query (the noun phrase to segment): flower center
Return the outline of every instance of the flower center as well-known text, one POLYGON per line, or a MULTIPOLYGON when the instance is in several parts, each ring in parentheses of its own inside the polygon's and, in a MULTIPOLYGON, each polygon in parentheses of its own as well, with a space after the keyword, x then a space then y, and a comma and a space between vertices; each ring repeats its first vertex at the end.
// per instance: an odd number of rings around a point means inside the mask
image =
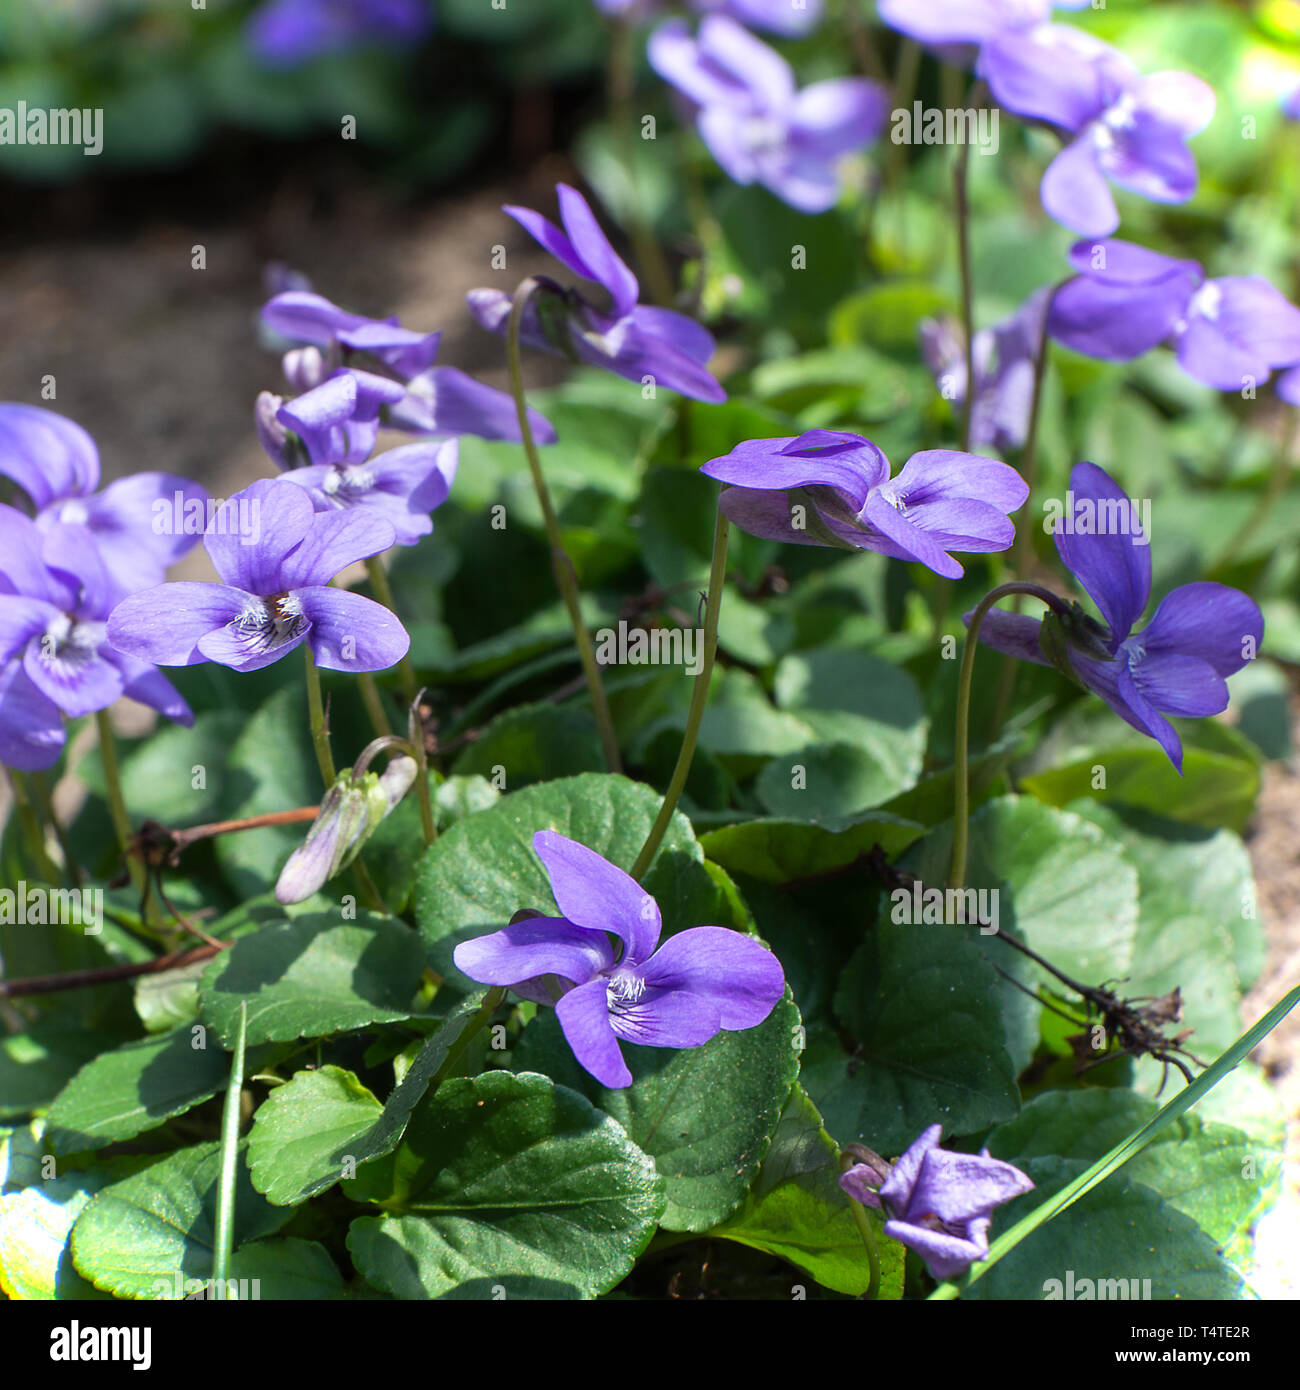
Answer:
POLYGON ((79 672, 95 659, 98 649, 106 637, 106 624, 101 622, 79 622, 72 614, 60 613, 51 621, 41 639, 40 654, 44 665, 59 679, 75 679, 79 672))
POLYGON ((751 154, 756 156, 782 149, 786 141, 786 131, 783 124, 770 116, 757 116, 747 119, 741 129, 741 137, 751 154))
POLYGON ((84 525, 89 519, 89 511, 82 501, 74 498, 64 502, 59 512, 60 521, 72 525, 84 525))
POLYGON ((607 1002, 611 1011, 616 1011, 623 1006, 637 1002, 643 996, 646 987, 644 979, 629 971, 621 971, 609 977, 607 985, 607 1002))
POLYGON ((299 636, 309 625, 297 596, 291 592, 282 592, 250 604, 233 623, 241 639, 253 653, 267 652, 299 636))
POLYGON ((322 490, 329 496, 336 499, 342 504, 364 496, 372 490, 374 485, 374 475, 372 470, 364 465, 348 465, 334 464, 322 483, 322 490))
POLYGON ((1193 295, 1189 308, 1189 316, 1199 315, 1213 322, 1218 318, 1222 300, 1222 291, 1220 286, 1211 281, 1204 284, 1193 295))

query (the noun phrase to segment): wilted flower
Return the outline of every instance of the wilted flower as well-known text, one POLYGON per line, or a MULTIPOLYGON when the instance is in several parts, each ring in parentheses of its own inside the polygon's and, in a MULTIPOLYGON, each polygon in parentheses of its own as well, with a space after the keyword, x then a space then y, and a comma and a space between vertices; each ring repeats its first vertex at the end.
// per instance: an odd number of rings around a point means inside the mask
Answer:
POLYGON ((1012 1164, 990 1157, 986 1148, 976 1155, 949 1152, 940 1148, 941 1124, 929 1126, 897 1161, 881 1182, 882 1161, 857 1163, 839 1176, 840 1187, 853 1199, 885 1213, 884 1233, 920 1254, 935 1280, 952 1279, 974 1262, 985 1260, 989 1252, 987 1235, 995 1208, 1034 1188, 1029 1178, 1012 1164))
POLYGON ((718 501, 723 513, 741 529, 765 539, 870 550, 895 558, 919 561, 941 575, 956 578, 963 574, 962 566, 947 553, 951 550, 988 553, 1008 549, 1014 540, 1014 527, 1007 516, 1027 499, 1028 488, 1013 468, 999 461, 950 450, 932 450, 915 454, 892 481, 888 459, 870 440, 854 434, 817 429, 799 436, 749 441, 702 466, 701 472, 730 485, 718 501))
POLYGON ((522 998, 555 1006, 560 1024, 578 1062, 605 1087, 630 1086, 632 1078, 619 1048, 619 1040, 650 1046, 680 1048, 700 1046, 722 1030, 746 1030, 765 1020, 785 991, 784 975, 779 960, 756 940, 717 925, 685 929, 659 945, 662 922, 658 905, 631 877, 588 848, 551 830, 534 834, 533 847, 547 869, 554 897, 563 917, 531 917, 454 948, 455 965, 471 978, 485 984, 512 987, 522 998))
POLYGON ((711 15, 703 20, 694 39, 684 21, 670 21, 655 31, 648 44, 648 57, 655 70, 693 104, 699 134, 727 175, 738 184, 761 183, 782 200, 803 212, 819 213, 835 205, 840 189, 839 160, 877 140, 888 118, 890 95, 881 85, 859 78, 829 79, 798 90, 791 66, 776 52, 725 15, 711 15))
POLYGON ((124 477, 97 493, 101 465, 94 441, 81 427, 65 417, 41 407, 0 403, 0 473, 16 482, 34 504, 36 525, 46 534, 65 524, 84 528, 102 556, 112 586, 121 594, 161 582, 169 568, 197 543, 198 533, 175 523, 193 508, 204 509, 209 495, 201 485, 179 476, 148 471, 124 477))
POLYGON ((46 531, 11 507, 0 507, 0 761, 25 771, 46 768, 56 762, 65 741, 61 716, 78 717, 106 709, 123 694, 149 705, 178 722, 191 725, 194 716, 175 688, 154 666, 121 651, 107 639, 105 620, 119 590, 86 528, 68 524, 46 531))
POLYGON ((243 672, 262 668, 307 641, 318 666, 355 672, 389 668, 408 652, 409 636, 387 607, 329 584, 350 563, 387 550, 395 541, 393 525, 368 507, 317 513, 306 490, 278 480, 262 480, 232 498, 217 512, 205 535, 205 546, 223 583, 170 583, 132 595, 118 604, 107 620, 110 641, 124 652, 166 667, 211 660, 243 672), (246 511, 257 515, 256 535, 240 534, 239 519, 246 511))
MULTIPOLYGON (((530 298, 522 319, 519 338, 530 347, 604 369, 634 381, 649 380, 693 398, 715 403, 726 399, 725 392, 705 368, 714 351, 714 338, 694 320, 672 310, 638 304, 639 284, 629 267, 618 257, 581 194, 564 183, 557 186, 563 231, 537 212, 510 205, 503 209, 570 271, 599 285, 607 294, 610 308, 600 308, 576 289, 566 289, 547 277, 536 277, 542 288, 530 298)), ((490 332, 505 334, 512 308, 512 296, 500 290, 486 288, 469 291, 468 306, 479 323, 490 332)))
POLYGON ((1047 24, 1000 32, 981 48, 977 70, 988 83, 995 100, 1012 112, 1056 126, 1070 141, 1046 169, 1041 186, 1042 205, 1052 218, 1084 236, 1107 236, 1121 222, 1107 180, 1159 203, 1182 203, 1192 197, 1197 185, 1196 161, 1185 143, 1208 125, 1215 111, 1215 95, 1209 86, 1189 73, 1163 72, 1144 77, 1121 52, 1082 30, 1064 25, 1047 24))
POLYGON ((351 864, 379 823, 399 804, 419 773, 415 759, 404 755, 393 758, 382 774, 350 768, 341 773, 327 792, 316 817, 303 843, 291 853, 276 883, 275 897, 282 905, 300 902, 313 895, 323 884, 351 864))
POLYGON ((1300 312, 1267 280, 1259 275, 1207 278, 1197 261, 1176 259, 1120 240, 1077 242, 1069 258, 1080 275, 1057 290, 1048 319, 1050 335, 1070 349, 1108 361, 1128 361, 1169 339, 1184 371, 1200 382, 1226 391, 1264 382, 1272 369, 1300 362, 1300 312))
MULTIPOLYGON (((1025 443, 1032 406, 1036 359, 1041 343, 1043 319, 1052 290, 1045 288, 1035 291, 1012 316, 974 335, 972 355, 976 385, 970 428, 970 443, 973 448, 991 448, 1001 451, 1020 448, 1025 443)), ((944 397, 952 401, 955 412, 962 412, 967 394, 964 343, 959 326, 950 319, 926 319, 920 329, 922 353, 944 397)))
POLYGON ((1081 685, 1097 694, 1127 723, 1157 740, 1181 775, 1183 753, 1180 739, 1165 715, 1204 717, 1222 712, 1230 700, 1225 680, 1256 655, 1263 635, 1263 618, 1257 605, 1242 592, 1213 582, 1190 583, 1166 594, 1146 628, 1133 632, 1148 603, 1152 580, 1149 540, 1136 522, 1131 500, 1103 469, 1084 461, 1071 470, 1070 493, 1082 525, 1070 514, 1054 530, 1059 556, 1094 601, 1105 623, 1101 625, 1080 610, 1056 611, 1043 621, 993 608, 985 614, 978 640, 998 651, 1042 665, 1057 665, 1081 685))

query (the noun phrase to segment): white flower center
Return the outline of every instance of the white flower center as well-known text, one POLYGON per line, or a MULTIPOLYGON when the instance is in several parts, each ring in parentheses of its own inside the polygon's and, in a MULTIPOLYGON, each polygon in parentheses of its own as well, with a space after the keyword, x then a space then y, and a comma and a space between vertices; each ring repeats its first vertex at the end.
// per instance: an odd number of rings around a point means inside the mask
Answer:
POLYGON ((1199 288, 1193 296, 1189 306, 1189 316, 1199 315, 1211 321, 1217 320, 1222 300, 1222 289, 1214 282, 1207 282, 1199 288))
POLYGON ((85 524, 89 519, 89 511, 83 502, 77 499, 71 499, 64 502, 59 513, 59 519, 66 524, 77 525, 85 524))
POLYGON ((290 591, 251 602, 232 624, 240 638, 252 653, 265 653, 299 636, 308 625, 299 598, 290 591))
POLYGON ((607 986, 607 1003, 611 1010, 615 1010, 619 1007, 637 1002, 644 994, 646 986, 644 980, 631 972, 622 971, 610 976, 607 986))

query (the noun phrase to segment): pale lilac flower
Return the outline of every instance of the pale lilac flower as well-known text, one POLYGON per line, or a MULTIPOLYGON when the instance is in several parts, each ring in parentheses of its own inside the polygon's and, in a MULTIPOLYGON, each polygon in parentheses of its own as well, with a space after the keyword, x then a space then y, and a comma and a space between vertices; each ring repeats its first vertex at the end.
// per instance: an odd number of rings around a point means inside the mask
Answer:
POLYGON ((1016 114, 1056 126, 1068 143, 1044 172, 1041 188, 1042 205, 1052 218, 1082 235, 1104 237, 1115 231, 1121 221, 1108 183, 1112 182, 1159 203, 1185 203, 1197 187, 1196 162, 1186 143, 1208 125, 1215 111, 1215 94, 1203 81, 1187 73, 1172 71, 1143 76, 1122 53, 1082 29, 1048 24, 1000 33, 981 48, 977 71, 988 83, 996 102, 1016 114))
MULTIPOLYGON (((992 327, 975 332, 972 355, 976 384, 974 404, 971 415, 970 442, 973 449, 992 448, 1000 452, 1020 448, 1025 443, 1032 404, 1036 361, 1042 339, 1042 326, 1051 290, 1044 288, 1034 292, 1013 315, 992 327)), ((945 399, 951 400, 955 413, 962 414, 967 394, 964 342, 959 325, 952 319, 926 319, 920 329, 922 353, 945 399)))
POLYGON ((1150 549, 1129 498, 1104 470, 1087 461, 1074 467, 1069 483, 1075 509, 1054 532, 1060 558, 1093 600, 1105 623, 1099 624, 1076 605, 1071 610, 1063 603, 1044 620, 994 609, 985 614, 978 641, 996 650, 1041 665, 1057 665, 1075 681, 1097 694, 1129 725, 1157 740, 1181 776, 1183 753, 1180 737, 1165 716, 1204 717, 1224 711, 1230 698, 1225 680, 1255 657, 1263 637, 1263 618, 1257 605, 1242 592, 1213 582, 1189 583, 1166 594, 1146 627, 1133 631, 1147 606, 1151 588, 1150 549))
POLYGON ((718 506, 732 522, 751 535, 794 543, 870 550, 895 558, 918 561, 941 575, 957 578, 965 571, 947 551, 988 552, 1007 550, 1015 538, 1009 514, 1024 504, 1029 490, 1015 470, 1002 462, 952 450, 923 451, 912 456, 896 478, 891 479, 889 460, 868 438, 848 433, 814 429, 800 436, 748 441, 702 467, 704 474, 730 485, 722 494, 718 506))
MULTIPOLYGON (((700 14, 724 14, 749 28, 764 30, 786 37, 798 37, 810 32, 820 21, 823 11, 823 0, 686 0, 690 8, 700 14)), ((594 0, 596 7, 607 15, 640 23, 666 8, 662 0, 594 0)))
POLYGON ((1283 94, 1280 104, 1282 112, 1288 119, 1300 121, 1300 80, 1293 85, 1283 94))
POLYGON ((244 672, 262 668, 307 642, 318 667, 355 672, 385 669, 399 661, 409 648, 409 636, 388 608, 329 583, 350 564, 388 549, 394 542, 394 526, 370 507, 317 513, 306 490, 279 480, 262 480, 234 496, 216 514, 205 533, 205 545, 222 583, 170 583, 130 596, 117 605, 108 619, 109 640, 122 651, 162 666, 191 665, 208 659, 244 672), (242 531, 244 516, 256 517, 254 535, 242 531))
POLYGON ((81 717, 107 708, 124 695, 153 707, 177 722, 191 725, 194 719, 185 701, 155 666, 117 648, 107 637, 106 620, 119 588, 87 528, 68 524, 45 530, 15 509, 0 506, 0 762, 29 771, 53 765, 64 743, 62 716, 81 717))
POLYGON ((726 174, 739 185, 759 183, 799 211, 814 213, 829 210, 840 196, 840 159, 876 141, 887 122, 891 96, 881 85, 858 78, 829 79, 799 90, 789 64, 776 52, 725 15, 711 15, 702 21, 694 38, 683 20, 669 21, 655 31, 648 44, 648 57, 653 68, 692 104, 698 133, 726 174))
MULTIPOLYGON (((597 366, 637 382, 650 381, 699 400, 721 402, 727 396, 706 368, 715 348, 712 336, 694 320, 672 310, 638 304, 639 285, 631 270, 615 252, 580 192, 562 183, 557 188, 563 230, 536 211, 508 205, 503 209, 552 255, 575 274, 601 287, 609 306, 598 305, 577 289, 563 287, 548 277, 536 277, 543 288, 527 302, 519 336, 528 346, 581 363, 597 366)), ((513 297, 502 290, 484 288, 469 292, 468 305, 478 322, 491 333, 506 333, 513 297)))
POLYGON ((181 524, 188 509, 205 507, 209 495, 199 483, 163 472, 143 472, 115 481, 99 492, 100 460, 94 441, 79 425, 52 411, 28 404, 0 403, 0 474, 14 480, 32 502, 38 527, 47 534, 67 524, 86 528, 101 554, 112 584, 121 594, 161 582, 168 568, 193 547, 199 537, 181 524))
POLYGON ((1080 275, 1057 291, 1048 320, 1051 336, 1073 350, 1109 361, 1129 361, 1167 340, 1176 348, 1179 364, 1193 378, 1218 389, 1232 390, 1265 382, 1271 370, 1300 362, 1300 311, 1262 276, 1234 276, 1209 279, 1196 261, 1180 260, 1113 238, 1099 243, 1079 242, 1072 248, 1070 260, 1080 275))
POLYGON ((703 1045, 722 1030, 743 1031, 764 1021, 785 992, 784 974, 777 958, 757 941, 727 928, 706 925, 682 931, 660 944, 661 920, 658 904, 631 877, 582 844, 549 830, 533 836, 533 846, 546 868, 561 917, 526 918, 489 935, 459 944, 453 952, 456 967, 482 984, 511 987, 521 998, 555 1006, 559 1022, 578 1062, 605 1087, 628 1087, 633 1079, 619 1048, 620 1041, 678 1049, 703 1045))
MULTIPOLYGON (((486 386, 456 368, 434 366, 441 337, 439 332, 423 334, 404 328, 396 317, 376 321, 347 311, 318 294, 307 291, 289 291, 273 296, 262 309, 261 322, 283 339, 308 345, 285 354, 283 364, 286 377, 298 392, 317 386, 339 365, 370 362, 403 384, 405 391, 394 400, 382 403, 381 424, 410 433, 441 436, 474 435, 492 440, 521 442, 515 403, 508 393, 486 386)), ((539 444, 555 443, 555 430, 540 413, 530 408, 528 414, 534 437, 539 444)))
POLYGON ((994 1209, 1034 1188, 1028 1176, 1011 1164, 991 1157, 986 1148, 977 1155, 950 1152, 938 1147, 943 1128, 936 1123, 926 1129, 896 1162, 882 1184, 879 1171, 872 1163, 858 1163, 840 1175, 839 1185, 851 1198, 885 1213, 885 1234, 921 1255, 933 1279, 949 1280, 989 1255, 988 1233, 994 1209))

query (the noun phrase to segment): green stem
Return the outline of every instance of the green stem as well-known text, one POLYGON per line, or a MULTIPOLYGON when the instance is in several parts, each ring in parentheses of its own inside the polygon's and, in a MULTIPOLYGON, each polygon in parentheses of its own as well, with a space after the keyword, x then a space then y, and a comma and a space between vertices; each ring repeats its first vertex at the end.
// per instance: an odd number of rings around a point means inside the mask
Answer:
MULTIPOLYGON (((863 1298, 872 1302, 878 1298, 880 1281, 880 1266, 875 1237, 865 1207, 859 1202, 850 1198, 849 1207, 867 1255, 869 1271, 869 1284, 863 1298)), ((840 1159, 840 1172, 844 1172, 854 1164, 855 1160, 851 1154, 843 1153, 840 1159)))
POLYGON ((493 987, 486 992, 482 1005, 451 1047, 429 1082, 422 1102, 426 1107, 439 1086, 457 1064, 472 1040, 487 1023, 505 998, 507 987, 493 987))
POLYGON ((691 769, 701 723, 707 703, 716 653, 719 615, 725 583, 727 546, 729 522, 719 507, 717 511, 705 619, 703 665, 696 677, 680 752, 663 802, 644 845, 630 871, 632 878, 639 880, 648 869, 663 839, 691 769))
POLYGON ((515 401, 521 437, 550 545, 554 575, 569 615, 601 740, 607 767, 610 772, 620 772, 621 766, 617 738, 590 635, 582 617, 576 575, 572 562, 564 547, 557 516, 545 480, 528 416, 523 383, 520 337, 523 314, 529 299, 541 286, 530 276, 520 284, 515 293, 507 331, 507 351, 512 394, 515 401))
POLYGON ((334 785, 337 775, 330 748, 329 735, 326 725, 319 673, 309 644, 303 643, 306 666, 306 681, 311 734, 314 750, 325 787, 327 791, 334 785))
POLYGON ((377 683, 370 672, 358 673, 358 679, 363 701, 376 735, 382 737, 391 735, 393 731, 387 717, 377 683))
POLYGON ((58 881, 59 875, 46 849, 44 831, 41 819, 29 794, 23 774, 12 768, 7 768, 14 795, 18 818, 36 869, 45 883, 53 885, 58 881))
MULTIPOLYGON (((397 611, 391 587, 381 559, 378 555, 366 559, 367 573, 375 598, 397 616, 397 611)), ((408 705, 415 700, 418 684, 416 675, 408 654, 403 656, 398 663, 398 672, 403 695, 408 705)))
POLYGON ((1216 571, 1230 568, 1245 545, 1255 534, 1273 510, 1286 489, 1290 476, 1292 460, 1300 446, 1300 408, 1292 412, 1292 424, 1276 454, 1268 482, 1251 514, 1229 541, 1221 557, 1215 565, 1216 571))
POLYGON ((1040 599, 1052 607, 1060 607, 1061 599, 1038 585, 1015 580, 999 586, 988 593, 973 610, 964 645, 960 672, 956 716, 954 775, 954 822, 952 852, 948 887, 958 890, 964 886, 968 846, 969 784, 968 779, 970 702, 974 661, 979 630, 986 614, 1002 598, 1011 594, 1027 594, 1040 599))
POLYGON ((51 828, 62 851, 65 875, 78 890, 83 884, 83 873, 71 846, 65 829, 57 814, 48 780, 44 771, 31 774, 31 793, 39 814, 47 825, 51 828))
POLYGON ((954 167, 954 191, 956 207, 962 318, 965 358, 966 384, 961 421, 961 452, 969 452, 975 392, 974 362, 973 281, 970 251, 968 181, 969 147, 964 141, 958 147, 954 167))
POLYGON ((213 1254, 212 1279, 219 1286, 223 1300, 229 1297, 228 1283, 234 1231, 236 1173, 241 1101, 245 1061, 247 1003, 241 1002, 237 1032, 233 1051, 230 1077, 223 1106, 220 1160, 213 1254))
POLYGON ((98 734, 99 750, 106 786, 111 818, 119 849, 123 856, 135 891, 143 896, 148 889, 144 867, 138 857, 131 852, 133 837, 130 820, 121 787, 120 773, 111 724, 106 710, 100 710, 95 715, 98 734))

